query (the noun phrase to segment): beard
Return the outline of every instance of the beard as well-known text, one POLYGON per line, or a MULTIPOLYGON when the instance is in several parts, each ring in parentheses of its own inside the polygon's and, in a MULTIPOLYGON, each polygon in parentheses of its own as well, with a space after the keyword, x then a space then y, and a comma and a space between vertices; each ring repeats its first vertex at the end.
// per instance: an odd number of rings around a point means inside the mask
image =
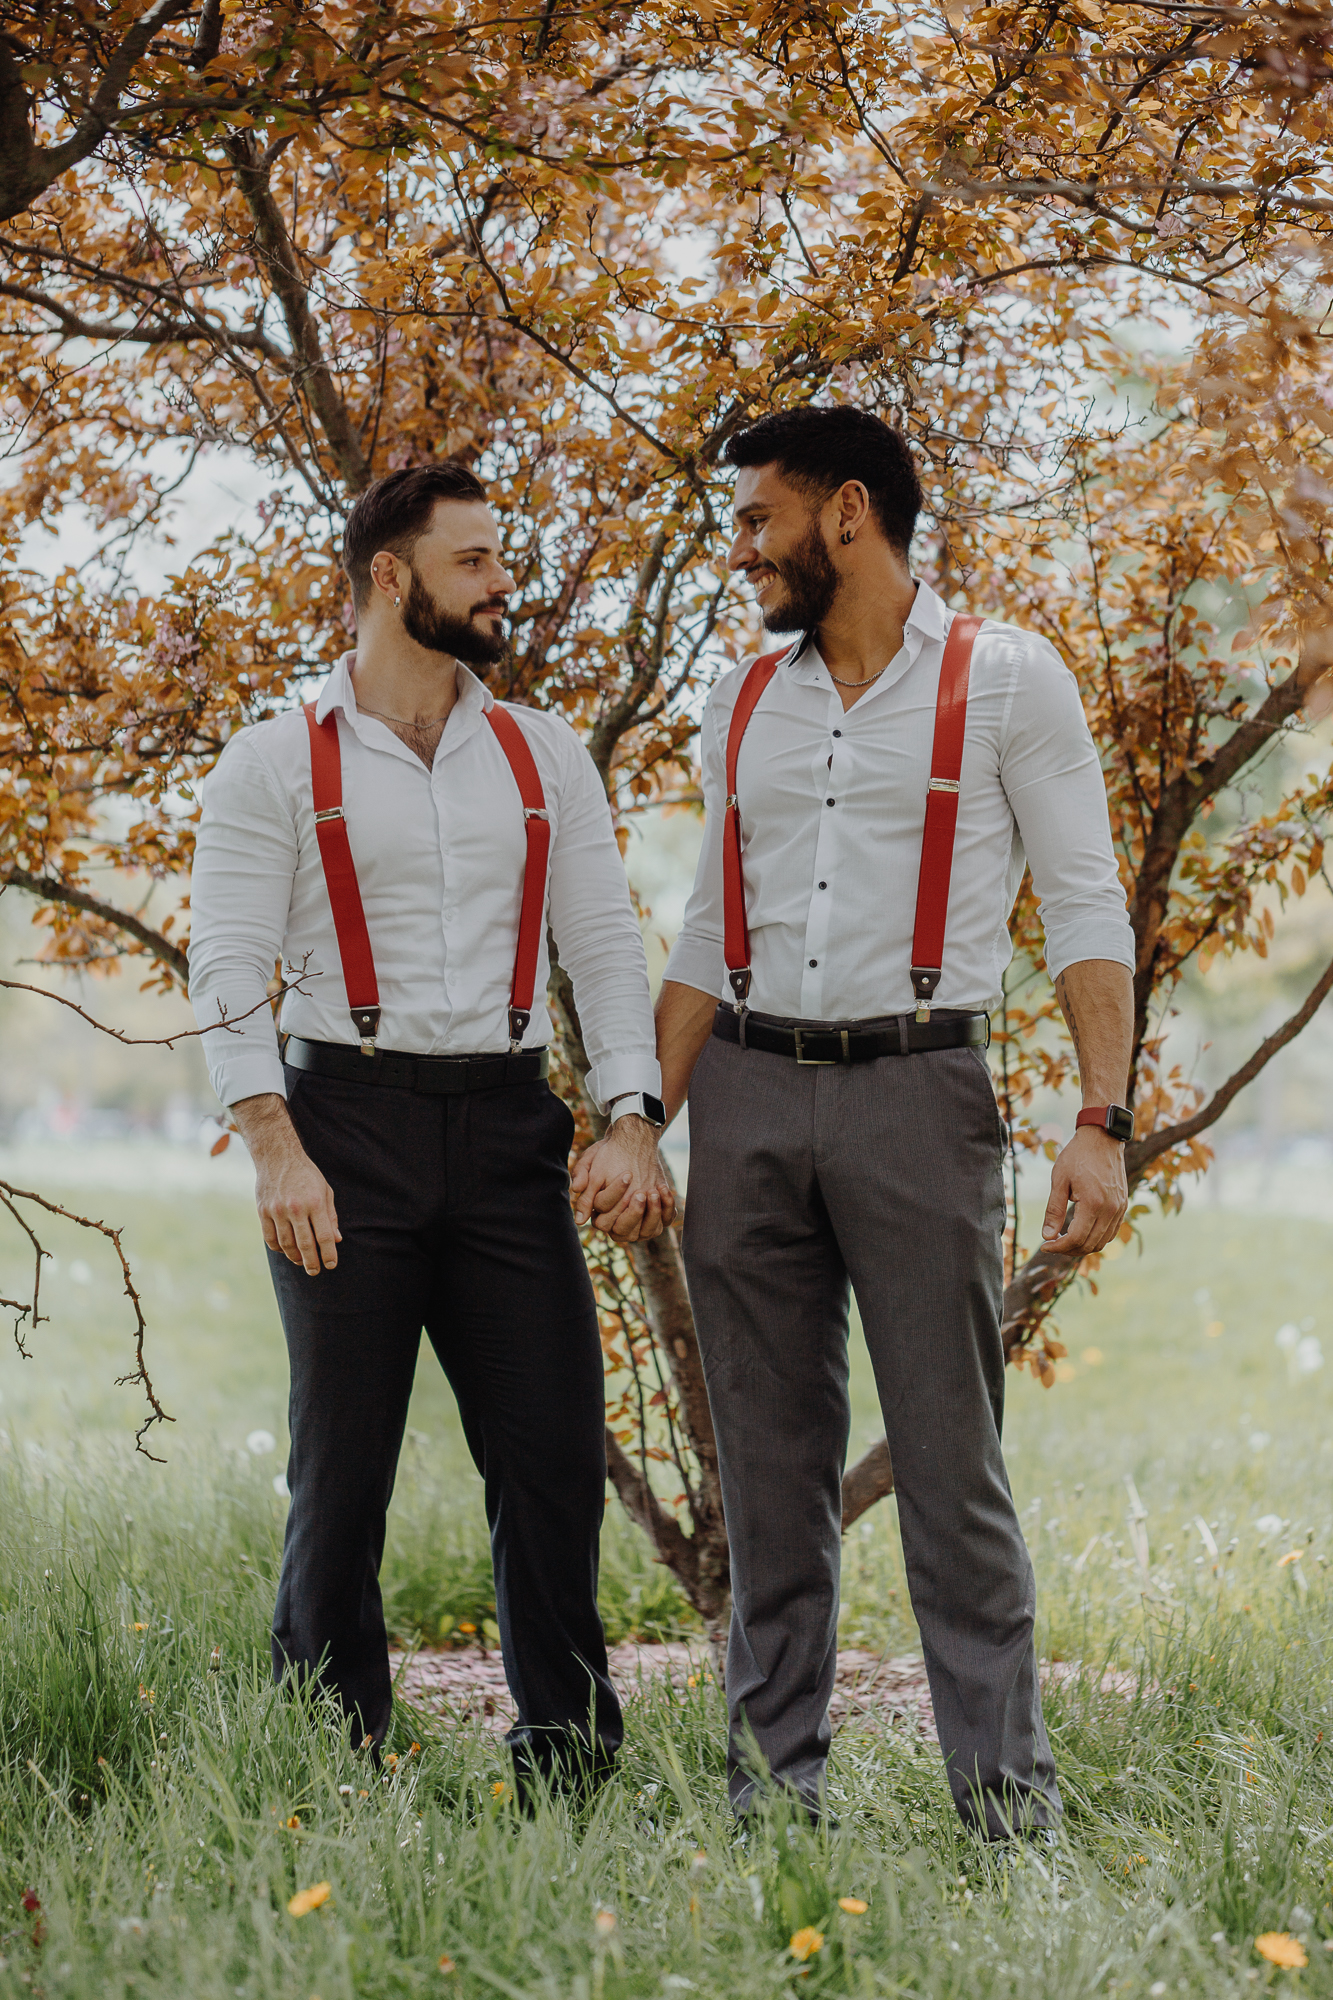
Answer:
POLYGON ((402 614, 403 628, 409 637, 426 650, 450 657, 472 667, 495 667, 510 657, 510 642, 505 634, 488 632, 474 622, 479 613, 500 608, 491 600, 483 600, 464 618, 456 617, 442 609, 426 588, 418 575, 413 572, 402 614))
POLYGON ((826 618, 834 603, 841 581, 817 524, 812 522, 806 537, 785 558, 771 558, 772 566, 784 588, 778 599, 762 612, 762 622, 765 629, 774 633, 813 632, 826 618))

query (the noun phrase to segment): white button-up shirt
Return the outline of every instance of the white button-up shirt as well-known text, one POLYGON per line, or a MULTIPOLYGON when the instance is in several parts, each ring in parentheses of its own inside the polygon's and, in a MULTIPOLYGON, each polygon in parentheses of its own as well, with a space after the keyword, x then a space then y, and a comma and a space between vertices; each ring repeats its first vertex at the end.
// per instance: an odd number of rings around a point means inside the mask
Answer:
MULTIPOLYGON (((382 1012, 376 1045, 388 1052, 442 1055, 504 1052, 526 852, 522 802, 509 764, 485 716, 494 699, 475 676, 460 666, 458 694, 429 770, 383 722, 357 710, 347 654, 329 677, 317 699, 317 720, 336 710, 348 833, 375 963, 382 1012)), ((355 1043, 332 914, 315 832, 307 722, 299 709, 242 730, 231 740, 205 785, 191 892, 190 993, 200 1027, 212 1028, 223 1010, 236 1029, 217 1028, 203 1037, 213 1085, 224 1104, 285 1088, 274 1023, 261 1002, 276 963, 307 974, 304 991, 288 992, 281 1007, 282 1030, 319 1042, 355 1043)), ((589 1088, 599 1104, 628 1091, 660 1092, 645 955, 603 789, 588 754, 566 722, 547 712, 511 706, 539 770, 551 827, 547 914, 564 964, 572 976, 590 1067, 589 1088)), ((550 968, 543 925, 532 1018, 523 1046, 538 1049, 552 1038, 542 999, 550 968)))
MULTIPOLYGON (((909 975, 917 886, 943 647, 954 614, 922 583, 905 627, 904 644, 880 679, 846 711, 814 645, 791 651, 757 704, 744 735, 737 774, 752 971, 751 1008, 803 1020, 849 1020, 907 1012, 914 1004, 909 975)), ((1113 852, 1104 780, 1073 677, 1046 639, 988 621, 974 640, 941 979, 933 1004, 980 1011, 994 1005, 1011 952, 1007 923, 1028 861, 1039 898, 1051 977, 1080 960, 1103 959, 1134 966, 1133 939, 1113 852)), ((722 841, 727 735, 745 668, 722 677, 705 705, 701 750, 706 826, 695 886, 664 976, 725 999, 722 841)))

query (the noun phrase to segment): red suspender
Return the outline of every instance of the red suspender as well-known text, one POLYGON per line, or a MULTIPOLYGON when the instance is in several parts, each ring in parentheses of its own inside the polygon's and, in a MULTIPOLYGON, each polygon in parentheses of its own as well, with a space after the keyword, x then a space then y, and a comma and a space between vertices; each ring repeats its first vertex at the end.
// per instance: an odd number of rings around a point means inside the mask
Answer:
POLYGON ((726 816, 723 833, 724 955, 730 982, 740 1009, 743 1013, 751 982, 750 949, 744 897, 740 812, 737 794, 737 762, 744 731, 757 704, 787 649, 756 659, 743 682, 732 714, 726 753, 726 816))
POLYGON ((955 615, 944 648, 937 701, 931 768, 924 824, 912 949, 911 983, 917 1001, 916 1020, 928 1022, 932 998, 940 980, 958 808, 972 645, 983 621, 979 616, 955 615))
MULTIPOLYGON (((918 1021, 928 1021, 931 1001, 940 980, 957 815, 971 653, 982 618, 958 614, 951 625, 942 659, 922 847, 912 950, 911 977, 918 1021)), ((742 684, 731 719, 726 756, 726 818, 723 841, 725 963, 740 1013, 744 1013, 751 981, 749 938, 744 899, 740 813, 737 792, 737 763, 742 740, 753 711, 785 653, 777 652, 756 660, 742 684)))
POLYGON ((508 1017, 510 1053, 517 1053, 530 1020, 542 929, 550 839, 550 826, 540 779, 530 748, 517 722, 506 710, 495 704, 485 712, 487 719, 509 763, 522 800, 527 842, 524 878, 516 952, 508 1017))
MULTIPOLYGON (((309 734, 315 826, 333 916, 351 1015, 361 1042, 362 1053, 373 1057, 381 1010, 371 948, 342 807, 341 763, 336 710, 317 724, 314 704, 304 705, 309 734)), ((517 783, 524 810, 527 846, 518 935, 508 1017, 510 1053, 518 1053, 531 1016, 544 906, 551 829, 536 764, 520 727, 507 711, 495 705, 485 713, 517 783)))
POLYGON ((315 828, 337 937, 350 1013, 365 1056, 372 1056, 381 1012, 374 963, 342 806, 341 762, 336 711, 330 711, 322 724, 316 722, 315 705, 307 703, 304 710, 309 731, 315 828))

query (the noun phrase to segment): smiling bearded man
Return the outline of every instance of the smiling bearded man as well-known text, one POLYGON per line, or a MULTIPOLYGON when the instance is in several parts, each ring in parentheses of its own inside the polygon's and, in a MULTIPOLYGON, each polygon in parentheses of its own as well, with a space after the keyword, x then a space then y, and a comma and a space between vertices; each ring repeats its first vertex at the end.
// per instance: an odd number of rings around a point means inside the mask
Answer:
POLYGON ((1123 1160, 1133 944, 1111 844, 1105 787, 1073 679, 1047 640, 954 612, 907 567, 921 487, 902 436, 863 411, 808 408, 764 419, 727 446, 738 475, 731 566, 754 581, 765 625, 796 642, 720 679, 702 718, 705 836, 697 878, 657 1007, 667 1117, 690 1095, 691 1166, 683 1251, 717 1437, 734 1591, 727 1669, 733 1807, 744 1814, 763 1779, 821 1809, 836 1657, 842 1474, 849 1429, 846 1350, 850 1283, 869 1345, 892 1457, 906 1567, 952 1791, 962 1816, 993 1838, 1052 1826, 1061 1809, 1036 1678, 1033 1576, 1001 1457, 1003 1130, 982 1050, 1010 948, 1006 921, 1028 860, 1042 907, 1048 965, 1075 1041, 1086 1108, 1054 1171, 1043 1236, 1052 1249, 1080 1254, 1109 1242, 1127 1205, 1123 1160))
POLYGON ((615 1212, 602 1218, 623 1241, 658 1234, 673 1205, 655 1143, 662 1119, 644 952, 600 779, 571 728, 554 714, 497 703, 470 668, 505 658, 504 609, 512 588, 483 486, 466 467, 450 464, 393 473, 360 495, 347 521, 343 561, 357 608, 357 640, 310 705, 238 732, 207 781, 192 884, 191 992, 217 1093, 231 1109, 257 1165, 256 1194, 291 1362, 289 1513, 273 1630, 274 1674, 317 1677, 339 1697, 360 1741, 383 1742, 393 1703, 377 1570, 423 1325, 454 1389, 470 1451, 485 1481, 502 1652, 519 1719, 508 1738, 521 1784, 535 1770, 578 1778, 604 1773, 622 1738, 595 1595, 605 1484, 603 1369, 595 1304, 567 1197, 572 1115, 548 1087, 547 921, 572 977, 591 1064, 587 1087, 613 1119, 609 1135, 585 1155, 595 1185, 613 1190, 615 1212), (309 974, 282 1002, 282 1053, 263 998, 276 960, 309 974))

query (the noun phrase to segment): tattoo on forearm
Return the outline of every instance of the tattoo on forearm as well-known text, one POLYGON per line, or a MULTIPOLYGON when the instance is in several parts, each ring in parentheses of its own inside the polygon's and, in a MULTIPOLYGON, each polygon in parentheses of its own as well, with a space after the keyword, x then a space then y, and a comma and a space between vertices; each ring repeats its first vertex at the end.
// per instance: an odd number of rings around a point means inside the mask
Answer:
POLYGON ((1080 1071, 1082 1071, 1082 1055, 1079 1031, 1076 1014, 1065 976, 1061 974, 1054 983, 1058 1000, 1069 1027, 1080 1071))

